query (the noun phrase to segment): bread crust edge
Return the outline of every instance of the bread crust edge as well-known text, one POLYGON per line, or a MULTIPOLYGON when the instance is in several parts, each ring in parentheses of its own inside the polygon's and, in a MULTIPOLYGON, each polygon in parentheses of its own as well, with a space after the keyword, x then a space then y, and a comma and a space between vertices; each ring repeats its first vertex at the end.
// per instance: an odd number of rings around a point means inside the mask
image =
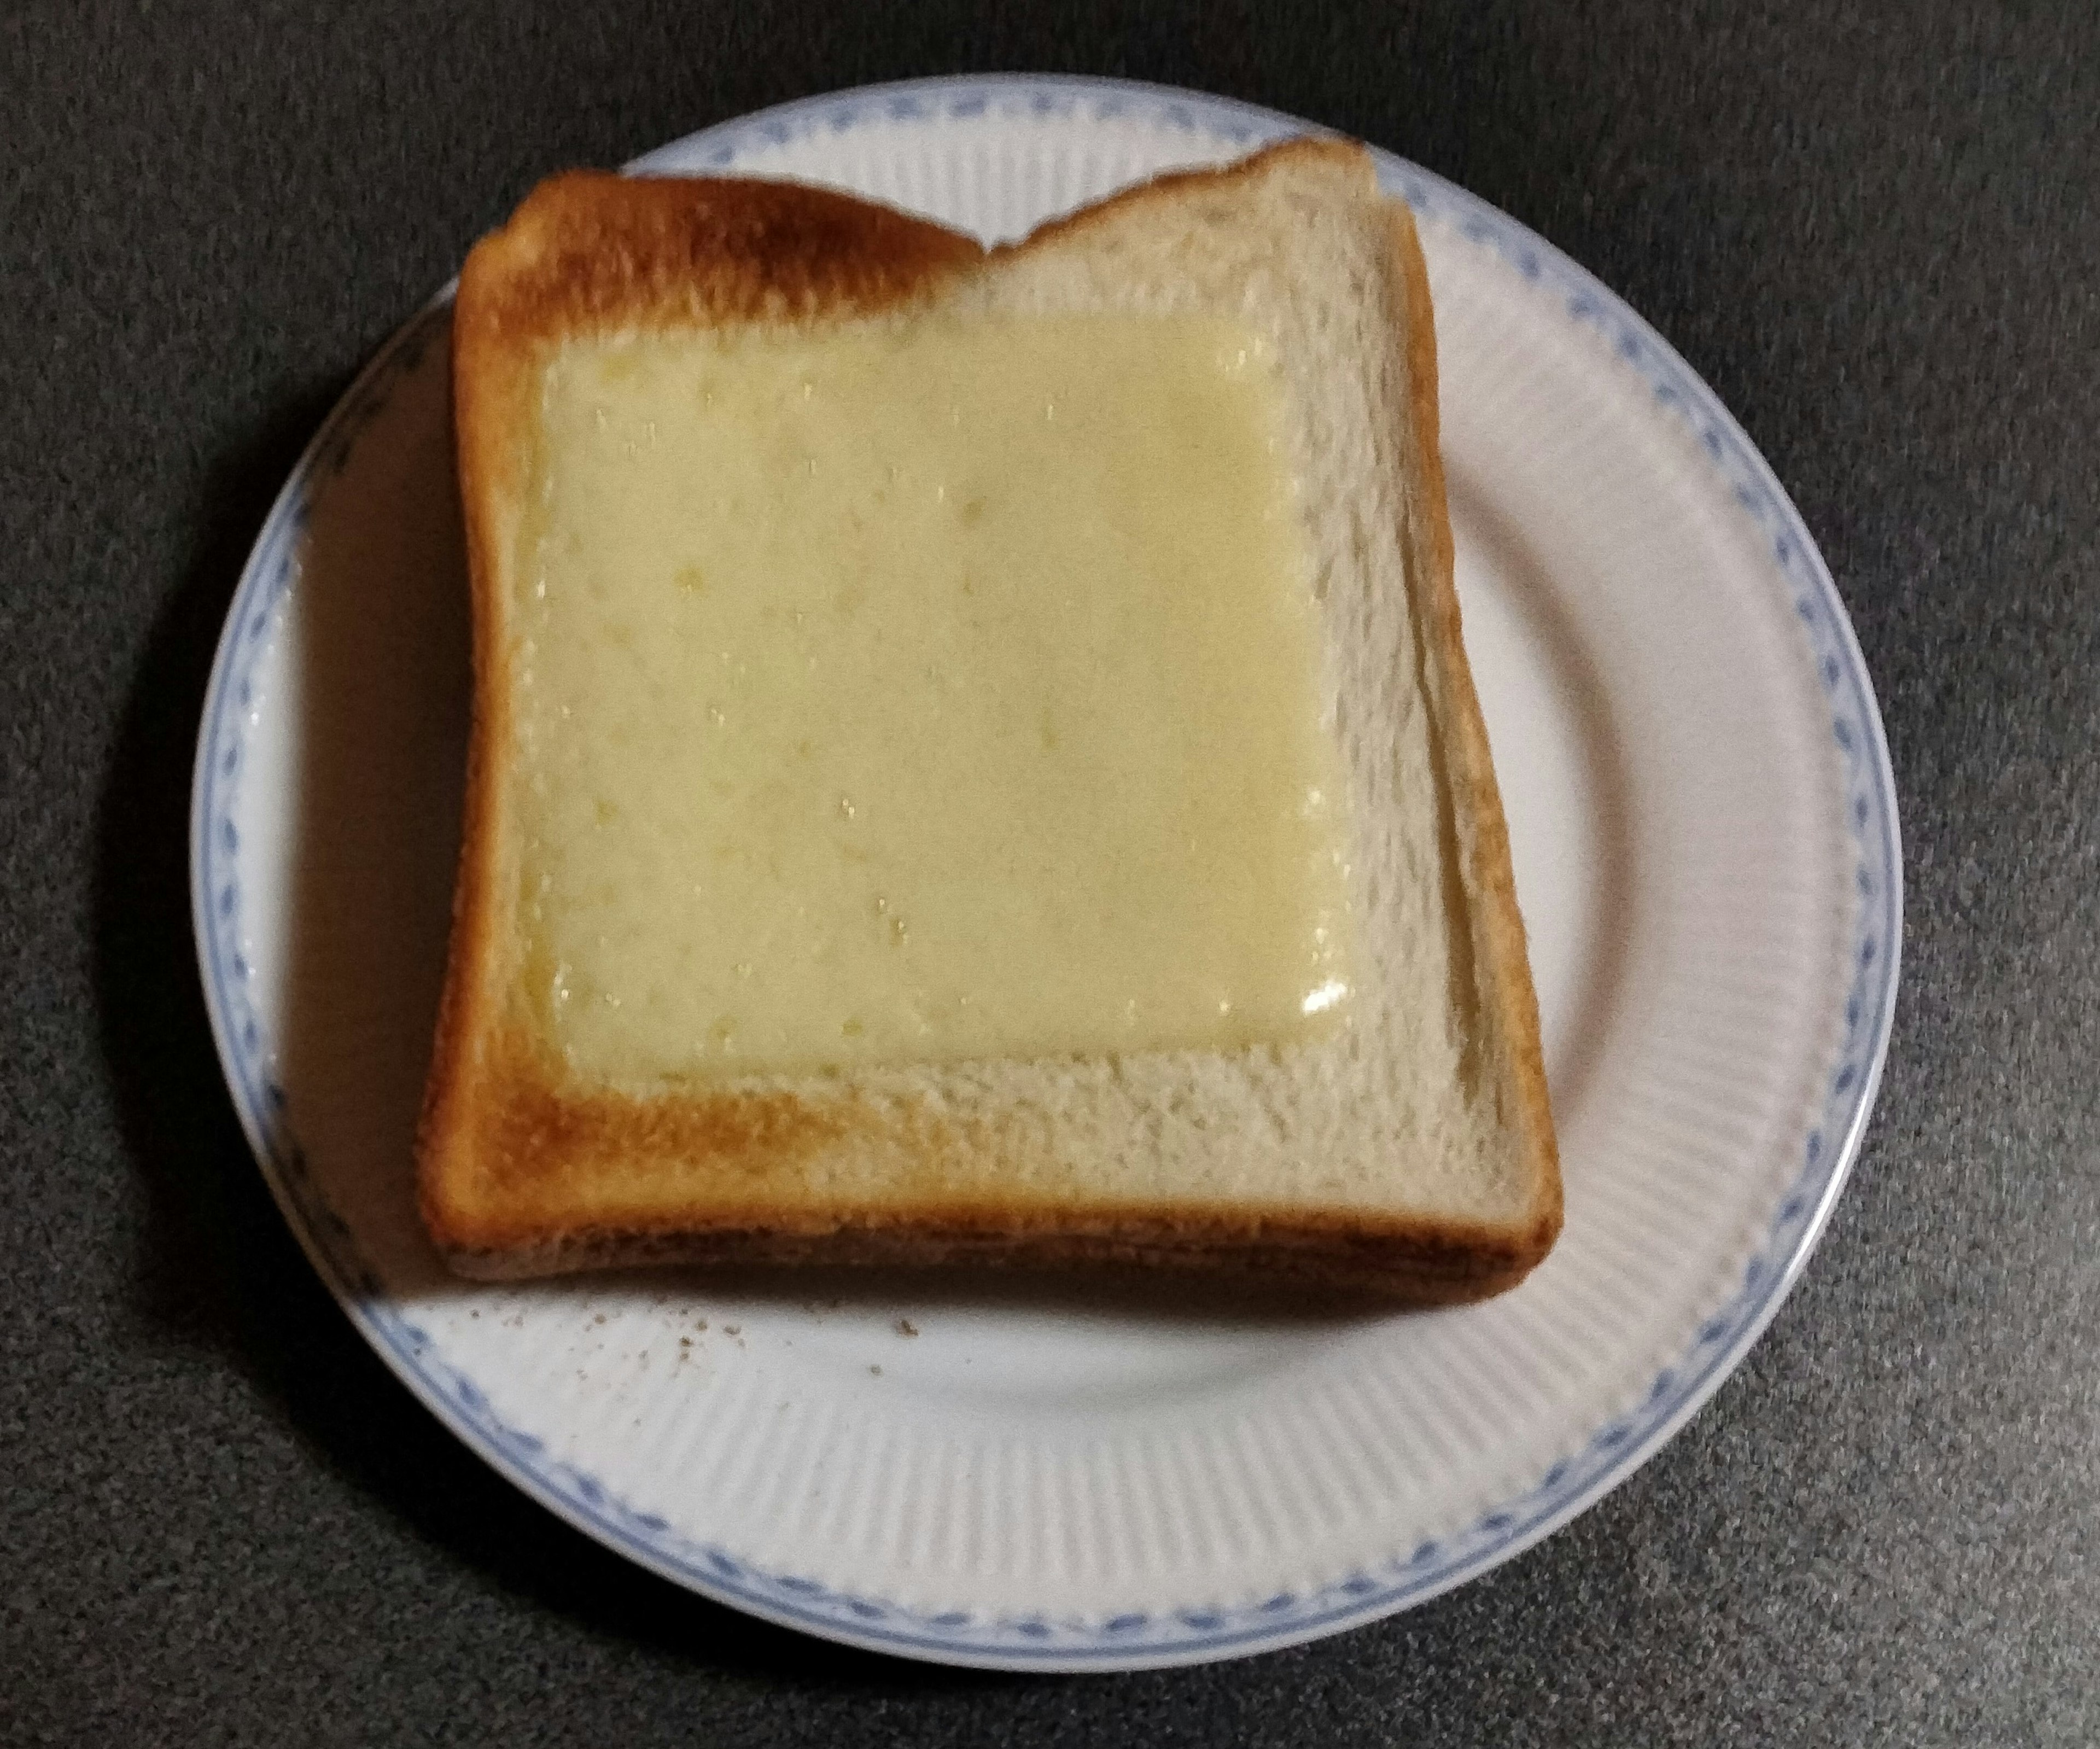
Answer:
POLYGON ((1432 691, 1431 705, 1445 707, 1436 745, 1456 788, 1462 790, 1473 830, 1458 837, 1475 964, 1493 986, 1490 1005, 1506 1022, 1507 1086, 1533 1181, 1530 1243, 1535 1264, 1552 1248, 1564 1222, 1564 1190, 1524 925, 1517 899, 1507 828, 1484 718, 1464 646, 1440 442, 1440 406, 1432 302, 1425 260, 1410 210, 1401 201, 1391 202, 1394 255, 1406 299, 1408 365, 1420 477, 1414 496, 1427 540, 1410 539, 1410 553, 1422 559, 1417 623, 1441 673, 1443 686, 1432 691))

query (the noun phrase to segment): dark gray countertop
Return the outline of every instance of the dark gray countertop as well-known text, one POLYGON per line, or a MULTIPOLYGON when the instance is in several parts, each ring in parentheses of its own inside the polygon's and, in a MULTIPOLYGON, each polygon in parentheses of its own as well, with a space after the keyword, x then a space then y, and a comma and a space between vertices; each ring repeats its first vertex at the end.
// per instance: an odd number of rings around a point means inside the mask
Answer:
POLYGON ((2100 1738, 2100 32, 2072 7, 1685 5, 1078 6, 1054 15, 975 4, 388 7, 363 0, 281 19, 141 0, 121 8, 33 5, 0 17, 0 648, 6 1199, 0 1231, 0 1742, 24 1742, 980 1743, 2067 1743, 2100 1738), (765 102, 880 78, 993 67, 1116 73, 1242 95, 1363 135, 1459 180, 1567 249, 1652 319, 1740 416, 1821 540, 1880 691, 1900 788, 1910 894, 1904 992, 1877 1120, 1820 1254, 1745 1368, 1649 1468, 1572 1527, 1475 1585, 1403 1618, 1299 1651, 1193 1671, 1092 1680, 973 1676, 854 1654, 745 1621, 640 1574, 536 1508, 458 1446, 384 1372, 319 1285, 268 1200, 218 1085, 188 945, 183 832, 192 739, 210 654, 238 568, 276 487, 349 373, 542 171, 611 161, 765 102))

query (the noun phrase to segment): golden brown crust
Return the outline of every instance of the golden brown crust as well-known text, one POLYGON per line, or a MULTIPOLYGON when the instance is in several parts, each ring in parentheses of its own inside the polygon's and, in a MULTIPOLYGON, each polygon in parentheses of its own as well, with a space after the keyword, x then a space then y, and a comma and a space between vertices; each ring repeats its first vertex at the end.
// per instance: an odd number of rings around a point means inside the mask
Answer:
MULTIPOLYGON (((1059 1204, 1015 1138, 842 1097, 733 1093, 638 1098, 574 1087, 505 1007, 509 972, 496 902, 506 883, 504 776, 496 753, 509 739, 503 546, 516 525, 540 345, 577 333, 674 325, 810 320, 877 314, 932 295, 986 258, 972 240, 866 202, 783 183, 629 179, 578 174, 546 183, 468 258, 455 318, 455 397, 474 607, 474 713, 452 945, 417 1151, 421 1202, 428 1230, 462 1273, 488 1277, 670 1260, 915 1262, 964 1257, 1042 1267, 1130 1263, 1246 1270, 1423 1303, 1477 1298, 1512 1285, 1546 1252, 1560 1220, 1535 1018, 1492 771, 1460 646, 1436 435, 1434 343, 1413 228, 1400 218, 1430 546, 1428 621, 1453 684, 1457 771, 1478 815, 1476 952, 1527 1030, 1515 1047, 1520 1098, 1543 1146, 1551 1206, 1518 1230, 1343 1209, 1059 1204), (839 1142, 878 1147, 898 1164, 898 1194, 880 1207, 841 1206, 808 1168, 839 1142), (994 1161, 1036 1194, 961 1195, 945 1163, 994 1161), (606 1191, 637 1167, 675 1168, 686 1198, 606 1191)), ((1308 157, 1369 166, 1361 148, 1339 140, 1302 139, 1223 170, 1169 175, 1045 227, 1015 249, 1073 234, 1152 202, 1172 202, 1308 157)))
POLYGON ((569 172, 540 183, 504 227, 476 245, 461 277, 460 319, 508 337, 576 334, 663 324, 773 323, 871 315, 925 295, 949 275, 980 263, 983 247, 957 232, 871 202, 802 184, 729 179, 632 178, 598 172, 569 172))
POLYGON ((1473 831, 1458 843, 1471 903, 1464 908, 1472 928, 1472 958, 1496 987, 1495 1005, 1508 1022, 1511 1088, 1519 1107, 1510 1117, 1523 1137, 1534 1177, 1534 1264, 1551 1248, 1563 1225, 1563 1191, 1524 929, 1515 893, 1507 825, 1482 713, 1464 648, 1440 440, 1440 404, 1433 311, 1427 268, 1411 213, 1397 201, 1391 207, 1393 247, 1407 303, 1407 354, 1420 483, 1416 502, 1427 538, 1410 546, 1427 563, 1414 578, 1423 628, 1441 669, 1443 718, 1437 725, 1450 783, 1464 790, 1473 831))
POLYGON ((507 412, 500 403, 516 391, 502 350, 490 331, 462 320, 456 306, 453 336, 453 398, 471 603, 471 715, 450 944, 417 1142, 418 1194, 424 1221, 442 1246, 457 1219, 457 1191, 443 1166, 470 1157, 476 1045, 488 1033, 495 973, 494 860, 501 837, 498 811, 501 782, 493 753, 509 740, 509 689, 496 683, 507 629, 494 556, 498 534, 495 480, 503 472, 507 412))

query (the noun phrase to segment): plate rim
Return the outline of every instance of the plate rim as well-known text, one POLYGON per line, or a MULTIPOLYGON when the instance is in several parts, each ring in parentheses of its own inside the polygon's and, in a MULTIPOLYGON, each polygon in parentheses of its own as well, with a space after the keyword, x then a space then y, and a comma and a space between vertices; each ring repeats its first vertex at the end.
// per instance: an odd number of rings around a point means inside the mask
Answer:
MULTIPOLYGON (((1814 1252, 1853 1167, 1879 1093, 1900 979, 1903 886, 1896 785, 1875 692, 1842 599, 1809 530, 1763 457, 1712 390, 1643 318, 1577 263, 1509 215, 1418 165, 1373 146, 1382 181, 1418 211, 1450 220, 1469 241, 1493 249, 1525 278, 1561 292, 1568 317, 1597 329, 1623 364, 1645 375, 1657 403, 1687 426, 1767 539, 1767 559, 1793 590, 1846 770, 1846 827, 1861 858, 1844 1046, 1801 1166, 1729 1301, 1708 1316, 1634 1411, 1612 1418, 1531 1486, 1449 1539, 1316 1590, 1237 1606, 1196 1606, 1079 1621, 1037 1615, 929 1612, 753 1568, 726 1550, 688 1541, 500 1419, 479 1389, 385 1293, 346 1225, 315 1190, 265 1067, 238 939, 237 833, 218 799, 238 775, 243 737, 229 722, 228 700, 247 708, 252 667, 291 577, 290 554, 318 487, 342 470, 360 433, 445 325, 456 281, 443 286, 377 350, 309 442, 275 500, 236 583, 208 679, 193 771, 189 837, 192 931, 214 1043, 244 1133, 293 1234, 358 1331, 417 1399, 493 1469, 580 1530, 659 1575, 730 1607, 825 1639, 942 1663, 998 1668, 1075 1671, 1159 1667, 1248 1655, 1322 1637, 1419 1605, 1503 1563, 1586 1510, 1655 1455, 1733 1371, 1771 1322, 1814 1252)), ((630 172, 729 166, 756 148, 785 144, 819 125, 840 134, 871 120, 940 125, 1018 100, 1042 119, 1100 122, 1126 113, 1230 145, 1334 129, 1242 100, 1160 85, 1092 77, 998 73, 906 80, 812 95, 733 118, 666 144, 629 164, 630 172)))

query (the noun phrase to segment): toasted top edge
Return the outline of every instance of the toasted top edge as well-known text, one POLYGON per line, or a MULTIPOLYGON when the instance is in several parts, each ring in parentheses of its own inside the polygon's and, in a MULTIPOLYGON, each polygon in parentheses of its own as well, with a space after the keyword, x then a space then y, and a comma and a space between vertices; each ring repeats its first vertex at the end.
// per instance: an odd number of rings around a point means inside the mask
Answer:
POLYGON ((1366 149, 1353 141, 1309 135, 1282 141, 1225 168, 1171 171, 1039 227, 1025 237, 990 251, 970 236, 861 197, 780 179, 631 175, 587 170, 559 173, 537 185, 505 225, 478 243, 462 271, 457 302, 460 322, 509 336, 588 332, 613 326, 827 320, 876 314, 928 295, 990 256, 1008 256, 1074 236, 1131 212, 1317 161, 1357 169, 1369 189, 1376 178, 1366 149))
POLYGON ((616 325, 778 320, 875 314, 925 294, 985 255, 982 245, 958 232, 857 198, 795 183, 732 179, 635 177, 576 170, 540 183, 506 225, 476 246, 462 272, 457 306, 461 322, 516 339, 534 334, 574 334, 616 325))

